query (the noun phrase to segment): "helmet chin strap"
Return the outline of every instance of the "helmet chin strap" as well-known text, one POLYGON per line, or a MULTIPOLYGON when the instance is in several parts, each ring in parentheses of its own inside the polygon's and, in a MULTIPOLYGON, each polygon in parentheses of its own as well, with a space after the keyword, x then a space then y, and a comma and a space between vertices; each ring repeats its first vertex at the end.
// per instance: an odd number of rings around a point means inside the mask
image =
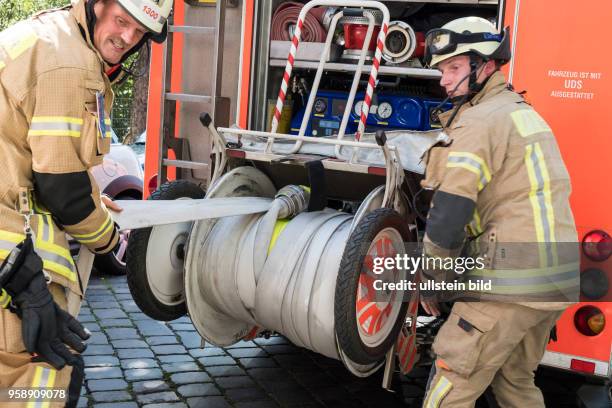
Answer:
POLYGON ((462 78, 445 99, 433 109, 432 113, 436 118, 442 111, 443 106, 450 101, 455 107, 446 125, 446 127, 450 126, 455 118, 459 110, 464 103, 468 101, 480 91, 486 82, 486 79, 481 85, 476 81, 482 71, 478 72, 478 68, 484 68, 484 63, 479 64, 475 55, 470 55, 470 72, 462 78), (461 85, 469 77, 468 92, 462 95, 456 96, 451 96, 461 85))

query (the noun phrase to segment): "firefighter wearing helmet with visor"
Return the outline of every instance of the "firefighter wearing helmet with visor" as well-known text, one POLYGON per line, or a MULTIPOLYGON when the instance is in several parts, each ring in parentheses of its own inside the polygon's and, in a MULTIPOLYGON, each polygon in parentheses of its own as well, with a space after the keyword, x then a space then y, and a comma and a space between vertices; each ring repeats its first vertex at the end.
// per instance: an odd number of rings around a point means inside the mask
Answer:
MULTIPOLYGON (((0 388, 49 388, 65 391, 44 404, 52 407, 75 406, 79 397, 84 371, 81 353, 89 335, 80 323, 66 311, 69 298, 80 300, 83 295, 79 275, 69 249, 67 234, 99 255, 111 251, 118 241, 118 232, 108 209, 121 210, 109 199, 102 196, 89 170, 101 162, 111 143, 110 114, 113 101, 112 85, 127 74, 121 65, 128 56, 136 52, 150 39, 161 43, 165 38, 172 0, 73 0, 72 4, 62 8, 43 11, 0 32, 0 208, 0 388)), ((22 399, 23 405, 37 401, 22 399)))
POLYGON ((563 310, 579 298, 577 233, 569 203, 570 180, 551 129, 544 120, 507 82, 499 68, 511 59, 508 28, 500 32, 488 21, 479 17, 467 17, 454 20, 426 35, 426 50, 430 66, 442 72, 440 82, 454 106, 451 110, 438 114, 443 130, 439 141, 425 154, 426 174, 421 186, 433 192, 431 206, 427 217, 424 250, 426 258, 480 257, 482 263, 461 274, 434 267, 420 271, 423 282, 462 281, 468 290, 452 294, 429 291, 422 293, 422 306, 428 314, 440 315, 439 301, 451 297, 455 302, 448 318, 438 333, 433 346, 436 357, 427 386, 424 407, 473 407, 477 399, 490 386, 500 407, 544 407, 543 396, 534 383, 534 372, 542 358, 556 322, 563 310))

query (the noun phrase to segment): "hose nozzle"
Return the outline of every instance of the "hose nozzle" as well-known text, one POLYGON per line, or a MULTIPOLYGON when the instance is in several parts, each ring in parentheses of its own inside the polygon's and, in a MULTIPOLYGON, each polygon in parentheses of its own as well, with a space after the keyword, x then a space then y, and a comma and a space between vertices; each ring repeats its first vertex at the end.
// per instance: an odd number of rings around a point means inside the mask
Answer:
POLYGON ((307 208, 310 196, 310 194, 307 190, 300 186, 294 185, 287 185, 280 189, 275 196, 276 200, 280 201, 281 207, 278 214, 278 218, 281 219, 289 218, 293 217, 307 208))

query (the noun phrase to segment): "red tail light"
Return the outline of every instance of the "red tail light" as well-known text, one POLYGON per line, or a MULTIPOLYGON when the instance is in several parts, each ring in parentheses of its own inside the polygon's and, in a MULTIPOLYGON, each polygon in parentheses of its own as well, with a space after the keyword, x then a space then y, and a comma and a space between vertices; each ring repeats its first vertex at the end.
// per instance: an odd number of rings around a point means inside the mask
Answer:
POLYGON ((585 255, 591 260, 601 262, 607 260, 612 254, 612 236, 601 230, 595 230, 586 234, 582 242, 582 249, 585 255))
POLYGON ((577 310, 574 316, 574 324, 577 330, 582 334, 586 336, 595 336, 602 332, 605 327, 605 317, 600 309, 596 307, 588 305, 589 306, 584 306, 577 310))
POLYGON ((150 194, 151 194, 156 191, 158 187, 157 182, 157 174, 154 174, 149 180, 147 186, 149 193, 150 194))

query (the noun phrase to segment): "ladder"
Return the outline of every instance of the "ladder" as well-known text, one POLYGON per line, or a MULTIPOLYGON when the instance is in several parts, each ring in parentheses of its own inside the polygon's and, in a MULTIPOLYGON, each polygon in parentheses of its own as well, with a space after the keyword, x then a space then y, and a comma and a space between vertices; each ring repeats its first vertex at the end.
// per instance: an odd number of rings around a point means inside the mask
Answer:
MULTIPOLYGON (((179 169, 209 171, 210 167, 209 163, 192 161, 189 146, 189 139, 182 137, 175 137, 175 122, 177 102, 186 103, 208 104, 211 108, 209 113, 214 121, 218 118, 221 106, 226 110, 229 117, 229 99, 221 97, 224 31, 224 26, 227 1, 232 5, 232 0, 216 0, 215 9, 215 26, 174 25, 174 15, 171 15, 168 21, 168 33, 167 38, 163 45, 161 101, 160 108, 160 122, 158 164, 157 187, 167 181, 168 167, 177 167, 177 178, 179 178, 179 169), (185 35, 214 36, 214 44, 212 69, 210 73, 212 80, 211 94, 207 95, 171 92, 171 82, 173 62, 174 33, 181 33, 185 35), (168 153, 170 149, 174 151, 176 159, 169 159, 168 153)), ((197 6, 212 6, 214 1, 185 0, 185 2, 197 6)))

